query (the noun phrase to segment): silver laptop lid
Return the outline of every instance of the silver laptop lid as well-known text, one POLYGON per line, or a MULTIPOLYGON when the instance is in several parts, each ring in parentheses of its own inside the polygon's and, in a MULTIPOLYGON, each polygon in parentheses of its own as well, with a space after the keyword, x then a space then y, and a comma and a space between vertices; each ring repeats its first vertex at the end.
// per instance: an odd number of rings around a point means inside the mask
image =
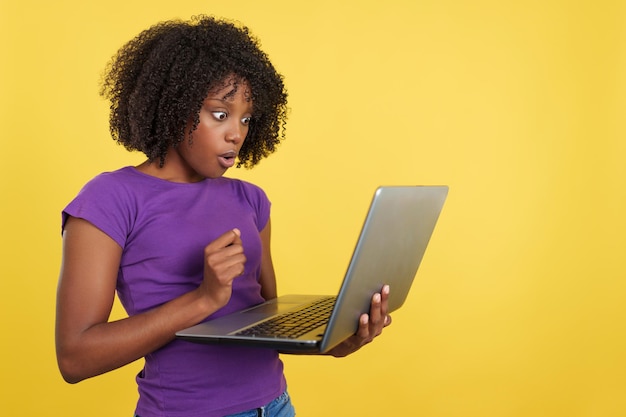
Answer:
POLYGON ((379 187, 376 191, 346 274, 319 351, 325 352, 353 334, 358 326, 358 319, 361 314, 369 311, 371 296, 380 290, 387 283, 390 287, 389 312, 396 310, 404 303, 421 261, 448 193, 448 186, 392 186, 379 187))

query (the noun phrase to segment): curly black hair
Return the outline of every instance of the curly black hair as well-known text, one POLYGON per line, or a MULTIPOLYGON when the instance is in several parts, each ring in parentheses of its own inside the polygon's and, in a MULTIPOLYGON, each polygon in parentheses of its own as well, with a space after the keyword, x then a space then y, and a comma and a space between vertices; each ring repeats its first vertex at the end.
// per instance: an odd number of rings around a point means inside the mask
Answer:
POLYGON ((249 130, 238 156, 238 166, 251 167, 273 152, 284 137, 287 109, 287 94, 283 81, 247 27, 221 19, 205 16, 197 16, 188 21, 174 20, 159 23, 142 32, 121 48, 107 65, 100 94, 110 101, 110 129, 113 139, 132 151, 141 151, 152 161, 159 160, 159 165, 163 166, 168 149, 179 144, 185 137, 185 128, 191 119, 192 123, 189 135, 197 128, 201 106, 209 92, 233 78, 246 82, 249 87, 254 108, 249 130))

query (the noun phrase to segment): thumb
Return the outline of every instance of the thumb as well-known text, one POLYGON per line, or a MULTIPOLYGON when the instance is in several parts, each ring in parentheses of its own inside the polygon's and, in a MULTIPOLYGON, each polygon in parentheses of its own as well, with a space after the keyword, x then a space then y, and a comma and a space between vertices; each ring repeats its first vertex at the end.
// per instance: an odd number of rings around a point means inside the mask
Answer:
POLYGON ((230 231, 234 234, 234 235, 231 245, 234 244, 242 244, 241 235, 241 233, 239 229, 235 228, 230 231))
POLYGON ((242 243, 240 236, 241 234, 240 230, 235 228, 230 230, 226 232, 210 243, 207 247, 210 252, 234 245, 241 245, 242 243))
POLYGON ((224 237, 228 240, 225 242, 225 247, 233 246, 234 245, 238 245, 242 246, 241 233, 239 229, 235 228, 230 231, 224 234, 222 237, 224 237))

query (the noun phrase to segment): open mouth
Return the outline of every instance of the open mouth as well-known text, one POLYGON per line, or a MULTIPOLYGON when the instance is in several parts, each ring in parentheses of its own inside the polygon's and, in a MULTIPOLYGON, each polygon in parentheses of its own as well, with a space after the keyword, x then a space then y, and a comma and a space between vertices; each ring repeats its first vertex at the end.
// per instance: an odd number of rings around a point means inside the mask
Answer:
POLYGON ((232 167, 234 165, 237 154, 233 151, 229 151, 229 152, 219 155, 218 158, 220 162, 223 167, 228 168, 232 167))

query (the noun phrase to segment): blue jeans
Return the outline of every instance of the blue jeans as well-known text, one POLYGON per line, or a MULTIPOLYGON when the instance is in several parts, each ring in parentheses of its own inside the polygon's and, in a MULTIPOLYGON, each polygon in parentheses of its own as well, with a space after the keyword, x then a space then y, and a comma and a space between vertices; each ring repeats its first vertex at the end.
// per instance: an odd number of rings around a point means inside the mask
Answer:
POLYGON ((284 393, 263 407, 227 416, 225 417, 295 417, 295 410, 292 404, 288 393, 285 391, 284 393))

